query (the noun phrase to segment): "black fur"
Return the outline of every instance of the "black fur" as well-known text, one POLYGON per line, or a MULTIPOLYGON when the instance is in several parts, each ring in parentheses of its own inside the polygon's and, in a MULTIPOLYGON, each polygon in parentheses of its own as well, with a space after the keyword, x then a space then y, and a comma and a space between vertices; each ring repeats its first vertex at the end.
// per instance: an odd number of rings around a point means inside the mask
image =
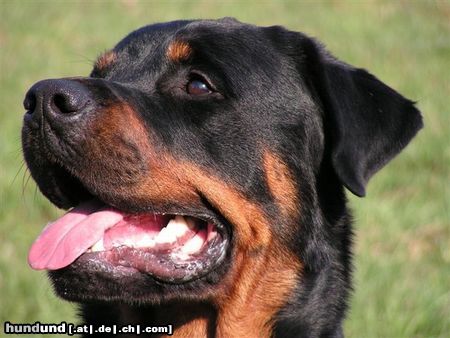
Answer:
MULTIPOLYGON (((146 125, 156 136, 161 148, 168 149, 174 157, 194 162, 240 188, 248 198, 256 202, 276 219, 277 212, 264 180, 261 146, 274 152, 288 165, 295 178, 300 199, 299 219, 272 225, 283 244, 295 253, 304 267, 297 286, 275 319, 274 337, 343 337, 342 324, 351 287, 351 218, 347 209, 344 186, 358 196, 365 196, 367 180, 405 146, 422 126, 421 115, 411 102, 364 70, 353 67, 335 59, 316 41, 300 33, 292 32, 280 27, 257 27, 226 18, 218 21, 181 21, 147 26, 130 34, 114 48, 118 60, 105 69, 94 69, 90 78, 76 80, 88 89, 94 108, 112 100, 125 101, 139 113, 146 125), (190 60, 176 64, 169 62, 165 56, 167 45, 175 39, 187 41, 195 52, 190 60), (185 90, 186 84, 194 71, 208 78, 214 87, 214 94, 203 97, 190 97, 185 90), (287 226, 293 227, 295 231, 286 231, 287 226)), ((88 323, 104 324, 121 322, 120 314, 124 307, 140 321, 148 315, 168 308, 167 301, 171 304, 205 301, 198 289, 208 295, 222 279, 233 259, 233 253, 229 251, 227 263, 203 278, 181 286, 167 286, 148 278, 117 281, 105 280, 104 275, 80 274, 80 265, 52 272, 56 290, 62 297, 84 303, 82 313, 88 323)), ((105 170, 99 174, 92 170, 95 182, 89 182, 77 175, 85 164, 77 141, 71 141, 78 164, 64 162, 68 150, 52 150, 39 144, 37 132, 33 132, 32 122, 26 121, 23 133, 24 153, 32 174, 44 194, 56 205, 68 208, 84 198, 85 190, 117 208, 134 211, 162 207, 153 205, 148 207, 105 188, 115 179, 111 173, 105 160, 99 159, 105 170), (83 184, 82 192, 72 192, 68 188, 83 184), (67 178, 57 178, 60 167, 64 168, 67 178)), ((88 115, 83 123, 73 122, 70 127, 77 139, 85 136, 85 125, 91 120, 88 115)), ((166 210, 187 210, 185 205, 175 203, 166 210)), ((139 150, 134 149, 136 168, 140 168, 139 150)), ((210 205, 203 211, 219 217, 210 205)))

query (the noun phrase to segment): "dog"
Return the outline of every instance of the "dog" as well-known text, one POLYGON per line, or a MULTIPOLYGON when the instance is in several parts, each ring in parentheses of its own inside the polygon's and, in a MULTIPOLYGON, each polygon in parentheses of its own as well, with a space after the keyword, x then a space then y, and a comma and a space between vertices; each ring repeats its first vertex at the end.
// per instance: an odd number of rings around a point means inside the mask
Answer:
MULTIPOLYGON (((364 70, 335 59, 317 40, 279 26, 260 27, 225 18, 218 20, 175 21, 146 26, 133 32, 97 59, 90 76, 44 80, 33 85, 26 95, 22 138, 24 158, 41 192, 57 207, 71 211, 46 227, 30 249, 28 260, 33 269, 47 269, 58 296, 79 303, 84 323, 94 325, 171 325, 175 337, 343 337, 342 325, 351 291, 352 224, 344 189, 362 198, 369 179, 408 144, 422 126, 422 116, 413 103, 364 70)), ((94 336, 112 336, 96 330, 94 336)))

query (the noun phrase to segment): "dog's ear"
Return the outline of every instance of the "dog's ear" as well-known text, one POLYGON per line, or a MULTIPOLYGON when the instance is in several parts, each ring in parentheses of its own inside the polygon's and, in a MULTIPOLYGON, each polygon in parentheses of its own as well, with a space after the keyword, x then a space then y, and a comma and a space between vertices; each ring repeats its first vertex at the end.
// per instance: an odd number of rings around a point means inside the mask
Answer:
POLYGON ((405 147, 423 125, 420 112, 414 107, 414 103, 407 99, 363 69, 359 69, 346 64, 334 58, 315 40, 308 38, 303 38, 303 45, 306 57, 302 72, 309 74, 309 81, 322 106, 324 114, 324 124, 331 143, 331 156, 332 164, 341 182, 354 194, 361 197, 365 195, 365 187, 369 179, 390 160, 405 147))

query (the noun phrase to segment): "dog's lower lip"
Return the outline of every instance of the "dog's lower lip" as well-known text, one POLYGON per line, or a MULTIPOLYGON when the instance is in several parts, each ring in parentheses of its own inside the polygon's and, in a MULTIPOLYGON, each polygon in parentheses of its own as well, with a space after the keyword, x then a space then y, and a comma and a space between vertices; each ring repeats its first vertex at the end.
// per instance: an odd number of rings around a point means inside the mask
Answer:
POLYGON ((158 280, 163 282, 176 284, 183 283, 198 279, 207 274, 216 267, 221 264, 225 257, 227 245, 227 240, 220 235, 213 240, 209 242, 203 247, 201 251, 190 257, 178 257, 177 253, 165 252, 154 252, 150 250, 134 248, 125 246, 116 247, 106 251, 92 252, 87 252, 80 257, 75 263, 78 265, 88 262, 92 265, 96 265, 96 270, 100 269, 106 271, 113 276, 117 271, 119 276, 123 271, 127 271, 131 274, 136 273, 141 273, 149 275, 158 280))

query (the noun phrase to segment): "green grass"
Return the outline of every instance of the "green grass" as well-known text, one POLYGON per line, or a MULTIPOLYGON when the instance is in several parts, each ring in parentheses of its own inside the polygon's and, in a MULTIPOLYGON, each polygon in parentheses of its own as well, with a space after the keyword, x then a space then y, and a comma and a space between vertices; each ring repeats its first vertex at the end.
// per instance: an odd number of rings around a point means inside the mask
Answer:
POLYGON ((66 2, 10 1, 0 0, 0 279, 0 321, 23 322, 47 322, 76 321, 74 306, 56 298, 44 273, 32 271, 26 263, 27 250, 43 225, 61 213, 41 197, 22 165, 20 146, 20 130, 23 111, 21 104, 25 90, 38 79, 88 74, 92 62, 100 52, 110 47, 131 30, 148 23, 183 18, 235 16, 241 20, 264 25, 281 24, 295 30, 301 30, 322 40, 335 55, 348 62, 366 68, 408 97, 418 101, 418 107, 423 111, 426 127, 408 148, 370 182, 366 199, 350 197, 355 216, 355 289, 345 330, 349 337, 448 337, 450 330, 450 163, 450 6, 449 2, 411 1, 324 2, 274 1, 227 1, 213 2, 178 1, 150 2, 124 1, 111 2, 97 1, 66 2))

